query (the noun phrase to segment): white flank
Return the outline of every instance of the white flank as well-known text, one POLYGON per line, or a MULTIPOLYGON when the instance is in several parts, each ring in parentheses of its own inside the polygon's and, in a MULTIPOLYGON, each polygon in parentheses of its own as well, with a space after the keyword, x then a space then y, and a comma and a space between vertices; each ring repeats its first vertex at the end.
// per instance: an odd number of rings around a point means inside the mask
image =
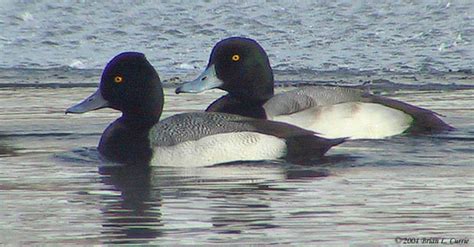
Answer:
POLYGON ((191 167, 206 166, 216 164, 243 160, 250 161, 270 159, 276 159, 282 157, 286 152, 286 144, 284 140, 273 136, 252 132, 239 132, 237 133, 231 133, 219 134, 205 137, 195 141, 188 141, 172 146, 163 146, 155 148, 154 157, 150 165, 157 166, 191 167))
POLYGON ((371 103, 351 102, 349 103, 343 103, 329 106, 315 107, 289 115, 285 115, 273 116, 272 120, 284 122, 317 132, 327 138, 332 138, 349 137, 352 139, 374 139, 383 138, 403 133, 409 127, 413 120, 411 116, 401 111, 378 104, 371 103))

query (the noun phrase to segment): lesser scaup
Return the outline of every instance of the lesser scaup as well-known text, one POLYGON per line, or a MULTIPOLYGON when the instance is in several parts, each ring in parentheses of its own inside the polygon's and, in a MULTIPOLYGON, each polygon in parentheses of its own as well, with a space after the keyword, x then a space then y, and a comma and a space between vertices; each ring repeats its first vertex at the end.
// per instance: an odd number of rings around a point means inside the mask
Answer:
POLYGON ((118 55, 112 59, 104 69, 98 90, 82 102, 67 109, 65 113, 81 113, 107 107, 122 111, 122 116, 109 125, 102 135, 98 148, 100 154, 108 160, 115 162, 129 164, 143 164, 177 166, 201 166, 243 160, 285 159, 291 162, 298 162, 321 156, 333 146, 342 143, 345 139, 327 139, 316 136, 314 132, 309 131, 287 124, 265 120, 261 120, 223 113, 207 113, 203 112, 178 114, 159 121, 162 112, 164 101, 163 91, 158 74, 142 53, 126 52, 118 55))
POLYGON ((176 93, 186 92, 194 93, 213 88, 225 90, 229 93, 213 102, 205 111, 210 112, 221 112, 237 114, 244 116, 281 121, 314 131, 326 137, 331 138, 349 137, 353 139, 368 138, 382 138, 404 133, 422 133, 452 130, 451 126, 443 122, 435 112, 385 97, 374 95, 364 90, 346 87, 328 86, 312 86, 304 87, 274 95, 274 83, 273 72, 267 55, 264 50, 255 40, 239 37, 231 37, 218 42, 212 50, 208 64, 204 72, 195 80, 184 84, 176 89, 176 93))

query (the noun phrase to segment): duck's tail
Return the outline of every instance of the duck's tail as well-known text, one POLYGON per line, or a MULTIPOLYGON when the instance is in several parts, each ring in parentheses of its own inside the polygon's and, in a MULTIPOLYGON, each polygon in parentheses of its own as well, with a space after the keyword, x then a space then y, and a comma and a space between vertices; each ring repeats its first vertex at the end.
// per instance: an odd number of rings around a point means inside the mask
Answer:
POLYGON ((393 99, 388 98, 381 96, 370 95, 367 99, 371 102, 381 104, 404 112, 408 114, 413 117, 414 121, 412 125, 406 132, 414 134, 421 133, 434 133, 455 130, 454 127, 444 122, 440 117, 441 115, 433 111, 419 107, 403 102, 393 99))
POLYGON ((328 139, 314 135, 303 135, 299 136, 293 136, 286 139, 287 151, 286 160, 296 163, 304 163, 309 160, 316 158, 321 157, 332 147, 340 144, 344 142, 347 138, 328 139))

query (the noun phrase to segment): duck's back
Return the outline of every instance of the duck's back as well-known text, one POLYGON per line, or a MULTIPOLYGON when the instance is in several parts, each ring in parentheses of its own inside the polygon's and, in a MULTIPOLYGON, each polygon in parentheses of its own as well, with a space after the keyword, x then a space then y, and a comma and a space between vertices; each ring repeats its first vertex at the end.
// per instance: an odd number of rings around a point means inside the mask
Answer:
POLYGON ((307 87, 301 87, 290 91, 277 94, 268 100, 264 105, 265 111, 270 118, 274 116, 282 115, 286 115, 301 111, 314 106, 325 106, 348 102, 361 101, 365 91, 356 89, 344 87, 316 86, 309 86, 307 87))

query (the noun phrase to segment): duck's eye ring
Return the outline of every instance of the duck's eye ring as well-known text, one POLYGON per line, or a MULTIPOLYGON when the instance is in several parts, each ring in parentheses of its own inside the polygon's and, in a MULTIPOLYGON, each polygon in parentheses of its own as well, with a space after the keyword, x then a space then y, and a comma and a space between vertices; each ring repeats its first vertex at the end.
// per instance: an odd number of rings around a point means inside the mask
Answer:
POLYGON ((114 78, 114 82, 118 84, 122 83, 123 81, 123 77, 119 76, 115 76, 114 78))
POLYGON ((232 61, 236 62, 240 60, 240 56, 237 54, 236 54, 232 56, 232 61))

